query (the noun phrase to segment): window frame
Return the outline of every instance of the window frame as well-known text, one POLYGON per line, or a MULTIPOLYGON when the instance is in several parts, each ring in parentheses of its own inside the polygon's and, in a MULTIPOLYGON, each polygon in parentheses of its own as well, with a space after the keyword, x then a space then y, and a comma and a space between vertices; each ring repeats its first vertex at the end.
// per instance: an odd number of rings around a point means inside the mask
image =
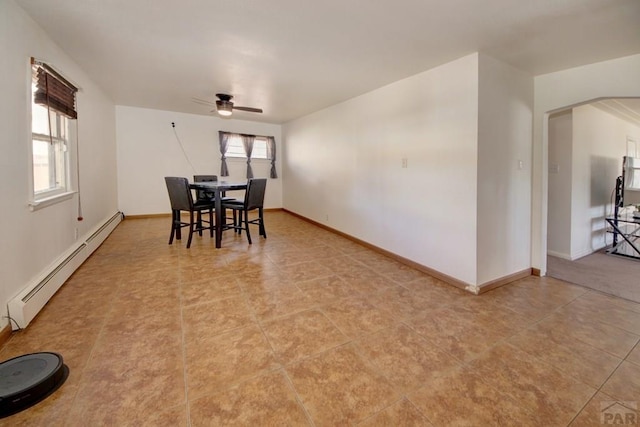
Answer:
POLYGON ((36 105, 35 100, 36 86, 35 81, 33 63, 29 68, 29 88, 28 93, 29 101, 29 118, 28 122, 29 130, 28 158, 29 164, 29 194, 28 205, 30 210, 34 211, 72 198, 77 191, 74 190, 74 149, 77 137, 77 130, 71 123, 71 119, 55 109, 46 106, 36 105), (36 190, 36 171, 37 165, 35 155, 37 142, 49 144, 53 143, 56 147, 49 147, 47 154, 47 165, 54 165, 53 171, 49 171, 49 183, 57 181, 57 177, 64 181, 62 185, 56 184, 57 186, 42 190, 36 190), (37 132, 34 120, 34 110, 36 106, 44 108, 51 117, 51 128, 53 135, 37 132))

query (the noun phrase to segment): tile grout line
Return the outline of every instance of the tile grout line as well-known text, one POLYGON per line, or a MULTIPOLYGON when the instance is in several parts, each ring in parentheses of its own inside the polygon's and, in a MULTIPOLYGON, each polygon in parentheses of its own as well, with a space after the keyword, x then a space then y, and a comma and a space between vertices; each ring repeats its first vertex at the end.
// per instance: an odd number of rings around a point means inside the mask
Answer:
POLYGON ((67 423, 72 415, 74 409, 77 404, 78 395, 87 369, 92 359, 99 341, 104 332, 109 315, 115 308, 115 301, 122 287, 122 282, 124 279, 120 276, 118 283, 116 292, 112 295, 109 307, 104 316, 101 323, 100 329, 94 340, 86 360, 78 378, 78 386, 74 395, 67 414, 65 418, 65 423, 67 423))
POLYGON ((297 402, 302 409, 310 425, 315 427, 315 423, 308 410, 304 404, 304 402, 296 389, 294 384, 290 377, 288 372, 283 365, 282 370, 283 374, 291 390, 294 394, 297 402))
POLYGON ((185 406, 187 427, 191 427, 192 425, 190 410, 191 408, 191 403, 189 397, 187 355, 185 332, 184 314, 183 312, 184 300, 181 257, 178 254, 178 283, 180 295, 179 308, 180 306, 180 320, 181 342, 181 352, 183 364, 183 378, 185 398, 185 406))

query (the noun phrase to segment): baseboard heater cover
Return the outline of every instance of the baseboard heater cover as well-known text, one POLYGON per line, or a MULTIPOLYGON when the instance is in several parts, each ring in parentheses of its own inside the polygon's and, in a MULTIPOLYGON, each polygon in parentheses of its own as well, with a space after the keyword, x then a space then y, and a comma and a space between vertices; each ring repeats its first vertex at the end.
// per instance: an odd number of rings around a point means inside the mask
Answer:
POLYGON ((88 237, 79 241, 59 258, 35 280, 27 285, 19 294, 8 302, 8 311, 11 322, 11 329, 16 330, 25 328, 35 317, 55 293, 73 273, 103 242, 122 220, 122 213, 118 212, 88 234, 88 237))

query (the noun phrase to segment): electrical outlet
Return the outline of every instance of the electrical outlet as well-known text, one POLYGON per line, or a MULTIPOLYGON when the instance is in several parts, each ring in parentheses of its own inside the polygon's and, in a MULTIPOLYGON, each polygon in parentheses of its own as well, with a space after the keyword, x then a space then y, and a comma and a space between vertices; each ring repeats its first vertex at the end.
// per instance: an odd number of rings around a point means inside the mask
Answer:
POLYGON ((77 240, 78 238, 78 233, 79 235, 78 228, 75 228, 74 231, 74 239, 77 240))
POLYGON ((408 166, 408 160, 405 156, 405 158, 402 158, 402 168, 407 168, 408 166))

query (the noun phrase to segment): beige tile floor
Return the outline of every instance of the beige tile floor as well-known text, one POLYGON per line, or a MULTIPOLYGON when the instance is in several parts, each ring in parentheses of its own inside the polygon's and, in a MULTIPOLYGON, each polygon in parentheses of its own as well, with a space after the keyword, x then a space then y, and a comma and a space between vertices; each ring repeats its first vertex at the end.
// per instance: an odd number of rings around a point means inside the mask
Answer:
POLYGON ((256 238, 250 247, 243 238, 226 231, 222 249, 216 250, 210 237, 196 237, 189 251, 180 243, 168 246, 169 219, 126 219, 92 257, 74 274, 27 329, 14 334, 0 352, 1 360, 29 352, 54 351, 62 354, 71 371, 67 382, 52 396, 30 409, 0 421, 0 425, 59 426, 357 425, 376 426, 426 425, 601 426, 602 408, 613 401, 640 402, 640 305, 553 279, 531 277, 479 296, 469 295, 354 243, 283 212, 269 212, 266 217, 268 240, 256 238))

